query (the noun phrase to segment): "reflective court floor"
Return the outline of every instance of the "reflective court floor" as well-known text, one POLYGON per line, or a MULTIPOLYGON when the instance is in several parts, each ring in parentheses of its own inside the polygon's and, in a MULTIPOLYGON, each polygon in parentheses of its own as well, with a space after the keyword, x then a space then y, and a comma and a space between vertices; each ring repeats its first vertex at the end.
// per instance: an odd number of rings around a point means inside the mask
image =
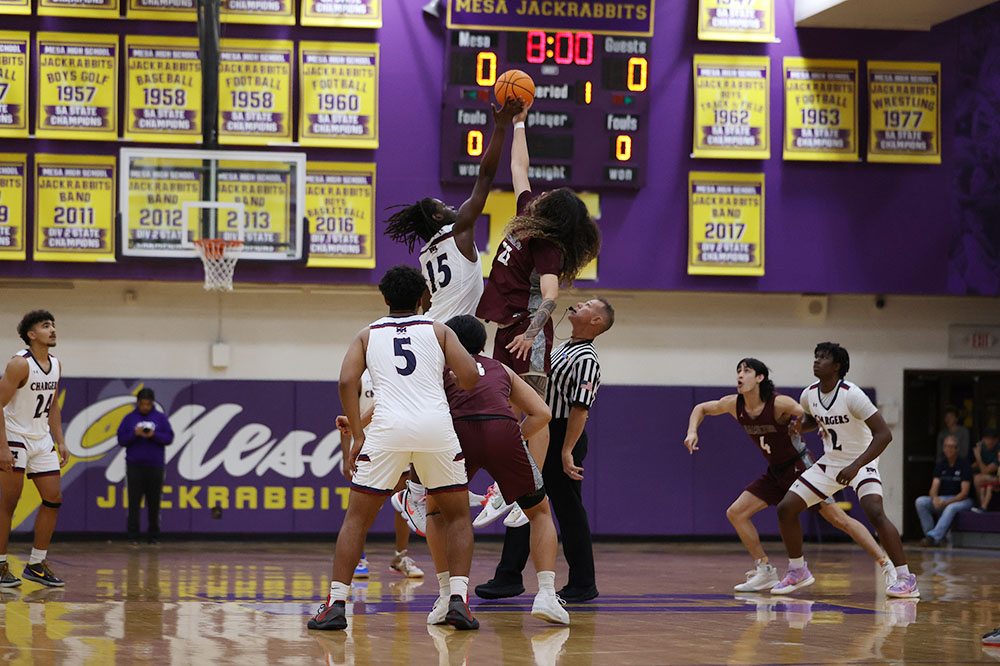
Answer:
MULTIPOLYGON (((425 544, 415 537, 410 552, 428 576, 409 581, 390 571, 391 544, 370 544, 371 579, 354 583, 347 632, 310 632, 305 626, 328 587, 332 544, 265 542, 166 543, 157 546, 96 543, 56 543, 50 550, 50 565, 67 582, 65 589, 44 588, 31 582, 0 592, 0 664, 410 664, 445 665, 820 664, 869 663, 955 664, 1000 662, 1000 649, 983 649, 980 636, 1000 623, 1000 551, 908 548, 911 568, 919 575, 921 600, 887 600, 873 561, 853 544, 806 544, 806 556, 817 583, 786 597, 732 593, 750 562, 739 544, 632 543, 596 545, 599 599, 569 606, 571 627, 551 626, 528 615, 536 585, 529 563, 526 594, 514 599, 488 602, 470 595, 470 606, 483 625, 479 631, 457 632, 449 627, 428 627, 424 621, 438 590, 425 544)), ((488 580, 499 553, 499 543, 477 544, 471 586, 488 580)), ((30 545, 17 542, 10 547, 11 571, 20 574, 30 545)), ((785 568, 779 543, 765 544, 780 569, 785 568)), ((566 580, 563 563, 557 571, 557 588, 566 580)))

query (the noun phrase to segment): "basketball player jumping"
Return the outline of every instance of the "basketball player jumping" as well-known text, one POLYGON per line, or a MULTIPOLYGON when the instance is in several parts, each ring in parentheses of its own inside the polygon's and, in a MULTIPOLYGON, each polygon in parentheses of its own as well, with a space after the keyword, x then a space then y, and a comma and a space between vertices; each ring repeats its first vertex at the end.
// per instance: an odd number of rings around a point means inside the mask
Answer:
POLYGON ((34 481, 42 502, 35 519, 33 546, 29 561, 22 574, 23 578, 51 587, 63 586, 64 582, 53 574, 46 560, 47 551, 54 529, 61 502, 60 468, 68 462, 68 453, 64 442, 58 396, 61 364, 48 350, 56 346, 56 332, 53 315, 42 309, 26 313, 17 327, 18 334, 28 346, 9 361, 0 380, 0 402, 4 418, 0 422, 0 587, 12 587, 20 585, 22 581, 10 573, 7 557, 7 548, 14 513, 22 492, 25 474, 34 481))
POLYGON ((340 630, 347 628, 345 605, 353 572, 360 558, 366 534, 403 471, 412 463, 435 499, 444 519, 450 578, 450 598, 446 621, 459 629, 477 629, 479 624, 467 607, 468 578, 473 546, 471 521, 467 496, 467 480, 461 448, 453 426, 444 389, 444 368, 447 363, 460 389, 471 390, 480 379, 477 365, 449 328, 415 312, 425 288, 422 274, 408 266, 396 266, 387 271, 379 285, 390 313, 361 331, 353 340, 344 359, 339 380, 339 395, 355 441, 347 464, 353 471, 348 509, 338 537, 328 600, 308 623, 309 629, 340 630), (366 368, 371 372, 375 403, 373 417, 367 432, 362 428, 359 401, 362 374, 366 368))
MULTIPOLYGON (((803 409, 794 399, 776 393, 766 364, 754 358, 743 358, 737 365, 737 393, 696 405, 691 413, 685 445, 692 454, 699 449, 697 429, 705 415, 729 414, 737 420, 769 463, 767 471, 748 486, 726 511, 726 515, 755 562, 755 568, 747 572, 747 581, 733 586, 737 592, 759 592, 769 590, 780 582, 775 568, 768 560, 751 517, 766 507, 777 505, 800 474, 814 463, 799 435, 790 435, 788 431, 789 422, 803 417, 803 409)), ((891 562, 863 524, 848 516, 833 500, 819 504, 819 512, 827 521, 848 534, 877 560, 890 586, 894 583, 896 575, 891 562)))
POLYGON ((798 516, 806 508, 823 500, 849 485, 854 489, 869 521, 875 528, 896 569, 898 581, 886 590, 889 597, 910 598, 919 596, 916 578, 908 569, 899 533, 884 512, 881 482, 878 467, 878 458, 892 440, 891 432, 875 406, 856 384, 844 380, 850 366, 848 351, 836 343, 825 342, 815 346, 813 372, 820 381, 803 390, 799 401, 806 415, 801 424, 801 431, 820 430, 824 446, 824 455, 795 481, 777 507, 781 535, 789 557, 789 570, 779 584, 772 589, 772 594, 785 594, 815 582, 802 556, 802 531, 798 516))

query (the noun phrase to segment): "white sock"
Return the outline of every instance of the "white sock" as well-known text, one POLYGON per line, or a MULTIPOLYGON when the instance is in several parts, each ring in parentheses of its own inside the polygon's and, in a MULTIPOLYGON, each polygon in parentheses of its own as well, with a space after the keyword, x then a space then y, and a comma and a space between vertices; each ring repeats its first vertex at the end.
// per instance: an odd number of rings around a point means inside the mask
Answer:
POLYGON ((450 589, 450 573, 447 571, 436 573, 439 584, 439 596, 447 600, 451 594, 450 589))
POLYGON ((407 481, 408 488, 415 498, 419 498, 424 496, 426 492, 425 486, 423 484, 417 483, 411 481, 407 481))
POLYGON ((45 559, 47 554, 47 550, 41 550, 33 548, 32 549, 29 560, 29 565, 41 563, 45 559))
POLYGON ((401 558, 406 555, 408 549, 404 549, 400 551, 395 551, 395 557, 397 558, 401 558))
POLYGON ((536 573, 539 592, 550 592, 555 593, 554 581, 555 581, 555 571, 540 571, 536 573))
POLYGON ((458 595, 462 598, 463 602, 467 602, 467 591, 469 580, 469 576, 450 576, 450 596, 458 595))
POLYGON ((805 566, 804 556, 801 556, 797 558, 789 558, 789 568, 800 568, 805 566))
POLYGON ((910 573, 908 566, 904 564, 896 567, 896 571, 898 576, 909 575, 910 573))
POLYGON ((769 563, 769 561, 765 558, 760 558, 762 559, 757 559, 755 563, 757 568, 766 567, 769 563))
POLYGON ((0 563, 3 563, 7 561, 7 556, 4 552, 4 554, 0 554, 0 563))
POLYGON ((887 557, 886 557, 878 559, 878 563, 881 568, 884 568, 888 566, 892 566, 891 560, 887 557))
POLYGON ((330 586, 328 600, 327 599, 328 605, 332 605, 333 602, 340 601, 346 601, 350 588, 347 584, 336 581, 331 581, 330 586))

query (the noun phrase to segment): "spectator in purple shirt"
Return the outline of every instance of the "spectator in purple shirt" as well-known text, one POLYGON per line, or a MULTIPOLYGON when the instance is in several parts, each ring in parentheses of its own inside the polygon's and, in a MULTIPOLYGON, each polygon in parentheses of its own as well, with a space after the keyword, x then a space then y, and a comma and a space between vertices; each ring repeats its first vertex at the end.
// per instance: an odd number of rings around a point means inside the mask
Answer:
POLYGON ((145 498, 148 511, 148 543, 157 543, 160 532, 159 519, 165 464, 165 447, 173 441, 174 435, 167 416, 156 408, 154 402, 155 396, 152 389, 144 388, 137 393, 136 409, 124 417, 117 433, 119 445, 126 447, 127 486, 128 490, 128 517, 127 522, 128 536, 131 543, 137 544, 140 536, 140 502, 145 498))

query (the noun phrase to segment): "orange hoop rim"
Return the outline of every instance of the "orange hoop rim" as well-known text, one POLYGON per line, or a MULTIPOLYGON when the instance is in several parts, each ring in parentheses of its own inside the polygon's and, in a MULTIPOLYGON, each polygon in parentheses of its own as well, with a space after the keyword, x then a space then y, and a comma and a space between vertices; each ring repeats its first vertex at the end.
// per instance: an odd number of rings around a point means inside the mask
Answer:
POLYGON ((221 259, 227 249, 241 249, 244 245, 244 241, 215 238, 206 238, 192 241, 196 246, 201 249, 206 258, 215 259, 221 259))

